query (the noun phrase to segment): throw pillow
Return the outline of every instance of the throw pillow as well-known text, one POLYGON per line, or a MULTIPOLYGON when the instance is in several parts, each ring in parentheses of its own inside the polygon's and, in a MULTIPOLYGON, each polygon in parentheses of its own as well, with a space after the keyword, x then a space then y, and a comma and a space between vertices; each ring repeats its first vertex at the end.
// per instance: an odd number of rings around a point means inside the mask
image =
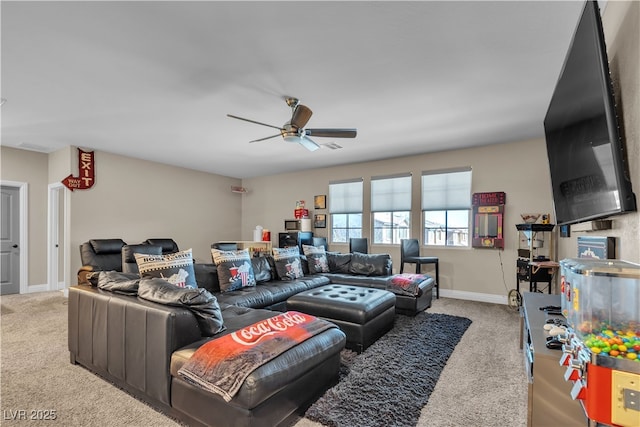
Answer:
POLYGON ((104 290, 129 295, 136 295, 138 291, 138 287, 140 279, 139 274, 125 273, 114 271, 100 271, 98 274, 98 280, 97 287, 104 290))
POLYGON ((300 257, 299 248, 297 247, 283 248, 273 248, 273 258, 276 266, 276 270, 281 280, 294 280, 304 276, 300 257))
POLYGON ((364 254, 356 252, 352 254, 349 270, 351 274, 370 276, 381 276, 390 274, 391 268, 391 258, 389 254, 364 254))
POLYGON ((348 274, 350 273, 350 266, 352 254, 348 253, 345 254, 333 252, 327 252, 329 267, 331 273, 348 274))
POLYGON ((267 282, 272 280, 272 270, 268 260, 266 256, 258 256, 251 259, 252 266, 256 282, 257 283, 267 282))
POLYGON ((155 278, 144 278, 140 280, 138 291, 138 296, 143 299, 166 305, 186 308, 192 311, 195 316, 199 326, 202 336, 212 336, 226 329, 224 325, 221 310, 215 296, 203 288, 178 288, 165 281, 155 278))
POLYGON ((224 251, 216 249, 211 249, 212 257, 217 269, 220 288, 221 292, 226 292, 240 289, 247 287, 255 286, 256 282, 254 272, 252 267, 251 258, 248 249, 232 251, 224 251))
POLYGON ((193 264, 192 249, 186 250, 164 255, 142 254, 136 253, 134 254, 141 278, 161 278, 178 287, 184 287, 197 288, 193 264))
POLYGON ((309 266, 309 271, 311 274, 320 273, 326 273, 330 272, 327 258, 325 249, 322 247, 318 247, 306 245, 303 245, 303 250, 304 254, 307 258, 309 266))

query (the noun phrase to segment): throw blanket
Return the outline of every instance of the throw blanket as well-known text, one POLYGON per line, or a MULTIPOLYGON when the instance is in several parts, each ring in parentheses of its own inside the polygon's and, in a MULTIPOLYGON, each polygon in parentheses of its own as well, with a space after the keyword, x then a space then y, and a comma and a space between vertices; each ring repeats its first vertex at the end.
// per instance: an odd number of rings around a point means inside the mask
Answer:
POLYGON ((420 274, 412 274, 404 273, 394 275, 389 281, 388 286, 388 290, 395 293, 413 296, 419 296, 421 291, 418 285, 431 276, 420 274))
POLYGON ((237 331, 208 342, 196 350, 193 355, 177 373, 184 379, 207 390, 221 395, 226 402, 230 401, 240 388, 247 377, 256 369, 289 349, 323 331, 337 326, 336 325, 306 314, 290 311, 253 324, 237 331))

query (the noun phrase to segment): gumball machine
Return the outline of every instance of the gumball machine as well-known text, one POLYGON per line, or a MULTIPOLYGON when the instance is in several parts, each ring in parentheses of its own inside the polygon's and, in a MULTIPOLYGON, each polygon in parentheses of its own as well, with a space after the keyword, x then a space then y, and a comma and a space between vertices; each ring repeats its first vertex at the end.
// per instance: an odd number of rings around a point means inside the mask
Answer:
POLYGON ((568 259, 560 261, 562 310, 567 319, 568 327, 560 364, 566 367, 565 380, 572 382, 571 398, 580 401, 589 420, 598 423, 616 426, 640 426, 640 265, 623 261, 590 259, 568 259))

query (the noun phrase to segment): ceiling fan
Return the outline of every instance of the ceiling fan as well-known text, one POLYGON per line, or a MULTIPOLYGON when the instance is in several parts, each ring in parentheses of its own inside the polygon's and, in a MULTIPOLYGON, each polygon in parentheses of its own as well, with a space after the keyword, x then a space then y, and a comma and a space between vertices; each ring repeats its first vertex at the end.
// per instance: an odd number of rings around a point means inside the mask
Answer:
POLYGON ((293 97, 285 97, 286 104, 292 109, 292 115, 290 120, 281 127, 275 126, 252 120, 229 114, 227 116, 233 118, 277 129, 280 131, 278 134, 250 141, 252 143, 282 136, 285 141, 297 143, 301 145, 309 151, 315 151, 321 146, 311 139, 310 136, 319 137, 346 138, 356 138, 357 130, 352 128, 332 128, 304 129, 313 112, 307 106, 300 104, 298 99, 293 97))

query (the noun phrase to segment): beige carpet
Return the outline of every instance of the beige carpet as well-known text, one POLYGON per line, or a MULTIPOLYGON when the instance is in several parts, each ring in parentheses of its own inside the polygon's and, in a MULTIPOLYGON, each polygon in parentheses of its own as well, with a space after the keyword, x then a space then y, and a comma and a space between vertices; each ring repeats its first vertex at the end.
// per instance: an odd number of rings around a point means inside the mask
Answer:
MULTIPOLYGON (((67 348, 67 311, 66 300, 59 291, 35 294, 0 296, 0 368, 0 424, 4 426, 43 425, 44 421, 16 419, 38 414, 55 414, 56 420, 47 422, 51 425, 78 426, 176 426, 180 425, 82 368, 70 364, 67 348)), ((519 331, 519 315, 505 306, 442 298, 435 301, 430 311, 469 317, 473 322, 452 354, 418 423, 418 427, 467 426, 483 427, 512 426, 526 426, 526 400, 527 384, 518 343, 519 331)), ((319 426, 307 420, 300 420, 295 427, 319 426)))

